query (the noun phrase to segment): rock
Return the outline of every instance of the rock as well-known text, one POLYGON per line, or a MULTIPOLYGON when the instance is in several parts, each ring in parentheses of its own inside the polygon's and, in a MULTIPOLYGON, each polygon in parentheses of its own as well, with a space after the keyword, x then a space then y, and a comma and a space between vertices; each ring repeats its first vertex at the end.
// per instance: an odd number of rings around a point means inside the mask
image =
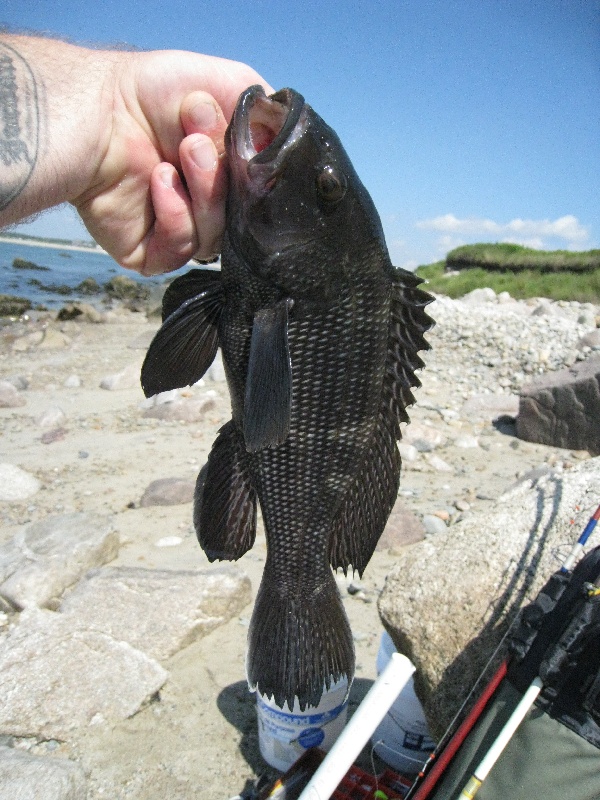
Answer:
POLYGON ((454 472, 454 468, 444 460, 438 456, 434 454, 428 454, 427 459, 428 463, 438 472, 454 472))
POLYGON ((122 640, 156 659, 164 660, 238 614, 251 600, 251 580, 238 568, 228 565, 204 570, 182 571, 119 567, 92 570, 63 601, 60 607, 61 616, 71 619, 77 626, 102 632, 118 640, 122 640))
POLYGON ((597 328, 589 332, 582 337, 577 344, 577 349, 580 350, 585 347, 589 347, 595 349, 597 348, 600 349, 600 329, 597 328))
POLYGON ((23 375, 14 375, 10 376, 7 376, 5 380, 12 384, 18 391, 26 390, 29 388, 30 382, 27 376, 23 375))
POLYGON ((34 262, 24 259, 18 257, 13 259, 12 266, 15 269, 21 270, 38 271, 51 271, 49 267, 39 265, 34 262))
POLYGON ((540 477, 535 484, 525 483, 505 494, 487 512, 472 510, 468 516, 448 529, 402 552, 397 564, 389 575, 379 601, 380 615, 398 650, 406 654, 417 667, 416 689, 424 704, 433 736, 441 735, 499 644, 520 607, 531 600, 558 566, 555 553, 568 551, 596 508, 600 491, 600 458, 580 462, 560 476, 554 473, 540 477))
POLYGON ((44 332, 41 330, 36 330, 16 339, 13 343, 11 349, 17 352, 25 352, 38 346, 42 341, 44 337, 44 332))
POLYGON ((0 547, 0 596, 17 609, 53 604, 66 588, 72 585, 91 568, 109 562, 117 556, 119 547, 119 536, 112 526, 111 520, 88 513, 74 513, 66 515, 52 516, 25 527, 7 543, 0 547))
POLYGON ((471 507, 469 502, 461 499, 454 500, 454 505, 457 510, 463 512, 469 511, 471 507))
POLYGON ((473 289, 472 291, 464 295, 461 299, 464 304, 471 305, 479 305, 487 303, 496 303, 496 294, 494 290, 488 287, 473 289))
POLYGON ((6 746, 0 746, 0 798, 20 800, 85 800, 88 796, 87 779, 81 766, 69 759, 30 755, 29 753, 6 746))
POLYGON ((64 388, 80 388, 82 384, 80 377, 76 374, 72 374, 66 378, 63 384, 64 388))
POLYGON ((564 313, 560 306, 548 299, 542 299, 536 307, 531 312, 532 316, 544 316, 548 315, 553 316, 563 316, 564 313))
POLYGON ((127 366, 120 372, 106 376, 100 381, 100 388, 111 391, 130 389, 139 387, 141 391, 140 376, 140 365, 136 363, 127 366))
POLYGON ((600 455, 600 355, 577 364, 570 369, 542 376, 523 388, 520 397, 519 413, 517 419, 517 436, 525 440, 553 446, 578 450, 586 450, 593 455, 600 455))
POLYGON ((87 277, 82 281, 75 287, 75 291, 81 294, 87 295, 91 295, 98 294, 102 291, 101 287, 96 280, 92 277, 87 277))
POLYGON ((37 347, 41 350, 63 348, 71 344, 71 338, 60 331, 55 330, 51 328, 47 328, 41 341, 37 347))
POLYGON ((26 399, 22 396, 14 385, 10 382, 5 380, 0 380, 0 408, 13 408, 22 406, 26 404, 26 399))
POLYGON ((423 523, 427 535, 431 535, 435 536, 446 533, 447 529, 446 523, 435 514, 425 514, 423 517, 423 523))
POLYGON ((32 306, 30 301, 25 298, 4 294, 0 294, 0 316, 12 316, 17 317, 30 310, 32 306))
POLYGON ((39 491, 41 484, 39 480, 25 471, 15 465, 8 463, 0 463, 0 502, 15 502, 27 499, 39 491))
POLYGON ((376 551, 391 551, 395 553, 408 545, 422 540, 426 534, 423 525, 417 516, 406 508, 401 501, 397 500, 388 519, 386 526, 376 546, 376 551))
POLYGON ((60 441, 64 439, 68 432, 66 428, 60 426, 45 431, 40 438, 41 444, 51 444, 55 442, 60 441))
POLYGON ((404 442, 412 445, 420 452, 429 452, 440 446, 444 443, 445 438, 441 432, 429 425, 413 422, 407 426, 403 433, 404 442))
POLYGON ((195 486, 195 481, 191 481, 179 478, 166 478, 156 480, 150 483, 146 489, 140 501, 140 507, 157 506, 166 506, 187 503, 193 501, 195 486))
POLYGON ((107 282, 104 286, 104 290, 111 299, 126 300, 145 300, 149 294, 149 288, 129 277, 124 275, 118 275, 107 282))
POLYGON ((415 446, 401 441, 399 445, 399 450, 401 458, 403 462, 413 462, 417 460, 419 456, 419 452, 415 446))
POLYGON ((106 322, 106 315, 99 311, 89 304, 80 302, 66 304, 58 313, 57 320, 62 321, 75 320, 79 322, 87 322, 96 324, 106 322))
POLYGON ((464 449, 468 449, 475 448, 479 447, 479 443, 478 439, 474 436, 467 434, 460 434, 454 441, 454 445, 460 448, 464 449))
POLYGON ((168 673, 154 660, 124 641, 118 641, 101 632, 75 627, 73 616, 33 608, 21 613, 19 621, 0 642, 0 730, 9 735, 68 740, 80 728, 125 719, 136 713, 165 683, 168 673))
POLYGON ((50 407, 41 413, 35 420, 36 425, 41 428, 54 428, 59 426, 67 419, 61 408, 57 407, 50 407))
POLYGON ((150 398, 143 406, 145 410, 142 415, 147 418, 155 418, 165 420, 180 420, 186 422, 196 422, 202 419, 207 412, 215 407, 214 397, 208 393, 202 396, 181 396, 176 389, 175 392, 163 393, 150 398), (167 394, 173 396, 166 402, 160 400, 161 396, 167 394))

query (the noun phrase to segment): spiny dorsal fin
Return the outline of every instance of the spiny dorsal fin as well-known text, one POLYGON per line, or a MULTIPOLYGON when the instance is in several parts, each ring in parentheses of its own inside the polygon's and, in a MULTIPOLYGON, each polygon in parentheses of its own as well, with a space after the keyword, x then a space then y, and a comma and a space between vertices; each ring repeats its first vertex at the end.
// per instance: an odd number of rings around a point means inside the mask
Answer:
POLYGON ((393 280, 386 366, 382 389, 380 410, 370 447, 365 451, 364 460, 347 492, 333 525, 330 543, 330 563, 334 569, 341 567, 346 573, 351 564, 361 575, 372 555, 397 497, 401 461, 396 442, 400 439, 400 422, 409 422, 406 407, 415 401, 410 388, 419 386, 420 382, 414 371, 424 365, 417 352, 430 348, 423 335, 434 324, 423 309, 434 299, 417 287, 421 280, 411 273, 397 269, 393 280))

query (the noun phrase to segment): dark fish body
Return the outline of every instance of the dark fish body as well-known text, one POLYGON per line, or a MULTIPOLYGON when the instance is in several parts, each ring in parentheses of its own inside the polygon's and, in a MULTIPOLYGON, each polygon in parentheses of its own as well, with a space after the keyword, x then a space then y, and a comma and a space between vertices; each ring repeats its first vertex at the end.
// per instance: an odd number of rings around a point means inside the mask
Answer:
POLYGON ((267 537, 267 559, 250 626, 247 666, 249 685, 282 704, 318 705, 324 687, 344 676, 351 682, 355 666, 352 636, 331 568, 365 570, 398 494, 400 421, 407 421, 406 407, 413 402, 411 388, 420 384, 413 371, 423 365, 417 351, 427 347, 423 334, 432 324, 423 307, 432 299, 417 287, 420 280, 390 264, 378 215, 336 135, 296 92, 286 89, 267 99, 259 87, 250 87, 240 99, 226 138, 231 175, 221 273, 195 269, 172 284, 163 303, 165 322, 151 346, 141 374, 146 395, 192 383, 204 374, 220 345, 231 396, 233 419, 222 428, 197 483, 194 518, 199 540, 209 559, 237 559, 253 546, 257 499, 260 504, 267 537))

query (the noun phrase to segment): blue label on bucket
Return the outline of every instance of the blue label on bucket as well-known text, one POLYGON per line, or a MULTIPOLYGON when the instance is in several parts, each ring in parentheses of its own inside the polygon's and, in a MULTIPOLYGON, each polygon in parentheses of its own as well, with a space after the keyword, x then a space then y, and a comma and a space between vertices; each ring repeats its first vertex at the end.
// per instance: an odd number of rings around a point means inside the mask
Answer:
POLYGON ((293 726, 323 726, 338 717, 347 704, 348 699, 338 706, 328 711, 302 715, 297 714, 287 713, 279 709, 274 709, 266 705, 259 694, 256 699, 261 708, 261 712, 264 716, 280 723, 293 726))
POLYGON ((314 747, 318 747, 323 741, 325 737, 324 731, 320 728, 308 728, 299 734, 298 741, 304 748, 308 749, 314 747))

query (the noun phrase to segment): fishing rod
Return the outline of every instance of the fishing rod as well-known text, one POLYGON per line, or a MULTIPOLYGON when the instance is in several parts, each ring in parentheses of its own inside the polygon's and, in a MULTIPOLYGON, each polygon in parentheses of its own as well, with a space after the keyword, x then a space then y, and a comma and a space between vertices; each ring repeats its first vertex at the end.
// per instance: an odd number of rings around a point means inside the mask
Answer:
MULTIPOLYGON (((521 723, 535 702, 543 688, 543 683, 540 677, 536 676, 532 681, 518 704, 487 752, 465 785, 457 800, 472 800, 479 790, 515 733, 521 723)), ((572 569, 600 518, 600 505, 599 505, 559 571, 563 576, 571 573, 572 569)))
MULTIPOLYGON (((441 776, 469 734, 508 672, 508 659, 504 659, 476 702, 453 736, 448 740, 433 752, 417 777, 413 786, 407 795, 405 800, 426 800, 438 782, 441 776)), ((505 726, 516 723, 511 733, 509 728, 503 729, 489 751, 493 754, 488 761, 484 759, 479 765, 471 779, 476 775, 475 781, 466 785, 458 800, 474 797, 480 786, 539 694, 540 689, 533 686, 534 680, 513 714, 505 726), (497 750, 496 743, 502 747, 497 750), (510 733, 507 738, 502 734, 510 733)), ((560 568, 560 573, 563 578, 571 572, 583 549, 600 518, 600 504, 560 568)), ((496 653, 512 627, 512 623, 496 651, 496 653)))

